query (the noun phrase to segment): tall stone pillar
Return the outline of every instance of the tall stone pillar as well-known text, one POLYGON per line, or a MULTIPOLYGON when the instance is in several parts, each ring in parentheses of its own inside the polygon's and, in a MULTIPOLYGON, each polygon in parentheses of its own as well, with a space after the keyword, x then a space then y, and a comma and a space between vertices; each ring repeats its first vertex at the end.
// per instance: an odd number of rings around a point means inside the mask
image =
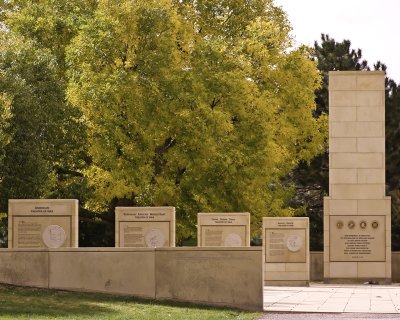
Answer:
POLYGON ((329 73, 329 197, 324 197, 324 278, 326 283, 378 281, 380 283, 391 283, 391 208, 390 197, 385 197, 385 101, 384 72, 344 72, 336 71, 329 73))

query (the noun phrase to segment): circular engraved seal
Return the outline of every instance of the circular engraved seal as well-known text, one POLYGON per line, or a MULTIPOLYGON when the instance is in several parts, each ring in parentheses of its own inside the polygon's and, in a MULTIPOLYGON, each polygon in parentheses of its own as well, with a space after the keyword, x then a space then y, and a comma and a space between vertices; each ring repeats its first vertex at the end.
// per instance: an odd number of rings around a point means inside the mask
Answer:
POLYGON ((165 243, 165 237, 163 233, 158 229, 152 229, 146 233, 144 238, 146 243, 147 247, 163 247, 165 243))
POLYGON ((337 220, 336 226, 338 229, 342 229, 344 224, 343 223, 340 219, 338 222, 337 220))
POLYGON ((238 247, 242 246, 242 240, 240 236, 239 235, 234 233, 231 233, 227 235, 224 240, 224 246, 229 247, 238 247))
POLYGON ((379 222, 375 220, 373 221, 372 221, 371 225, 373 229, 377 229, 379 226, 379 222))
POLYGON ((348 223, 348 227, 349 229, 353 229, 355 226, 355 222, 352 220, 351 219, 348 223))
POLYGON ((298 252, 303 246, 303 237, 302 237, 298 235, 289 235, 287 239, 286 245, 289 251, 294 252, 298 252))
POLYGON ((59 248, 64 244, 66 239, 66 235, 65 231, 61 226, 57 225, 48 225, 44 230, 42 235, 42 239, 45 245, 49 248, 59 248))
POLYGON ((367 226, 367 222, 363 220, 360 222, 360 227, 361 229, 365 229, 367 226))

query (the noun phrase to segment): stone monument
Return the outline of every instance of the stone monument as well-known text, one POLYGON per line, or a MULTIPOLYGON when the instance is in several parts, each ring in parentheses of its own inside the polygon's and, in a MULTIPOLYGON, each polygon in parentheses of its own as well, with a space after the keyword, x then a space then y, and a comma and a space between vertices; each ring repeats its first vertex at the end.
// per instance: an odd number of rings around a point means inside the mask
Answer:
POLYGON ((324 279, 326 283, 378 281, 384 283, 391 283, 391 198, 385 196, 385 73, 377 71, 341 72, 329 72, 329 197, 324 197, 324 279))
POLYGON ((250 213, 198 213, 198 247, 250 247, 250 213))
POLYGON ((115 212, 115 247, 175 247, 175 207, 116 207, 115 212))
POLYGON ((290 286, 305 286, 309 284, 310 274, 309 234, 309 221, 307 217, 263 217, 263 273, 264 285, 279 286, 279 285, 290 286))
POLYGON ((36 248, 43 248, 78 247, 78 200, 70 199, 10 199, 8 213, 8 248, 25 248, 29 249, 36 248))

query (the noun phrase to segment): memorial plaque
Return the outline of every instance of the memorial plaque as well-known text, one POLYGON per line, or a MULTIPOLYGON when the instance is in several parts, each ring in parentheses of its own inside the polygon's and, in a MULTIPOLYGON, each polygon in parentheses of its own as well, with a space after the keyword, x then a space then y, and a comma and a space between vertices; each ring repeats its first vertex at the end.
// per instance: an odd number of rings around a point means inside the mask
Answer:
POLYGON ((385 216, 338 216, 330 215, 330 242, 336 245, 331 246, 330 255, 330 261, 337 262, 363 261, 374 262, 384 262, 386 257, 385 252, 382 248, 385 248, 385 216))
POLYGON ((116 247, 175 247, 175 207, 116 207, 116 247))
POLYGON ((288 230, 282 229, 265 229, 265 262, 282 263, 292 263, 296 262, 305 263, 306 261, 306 229, 292 229, 288 230))
POLYGON ((198 246, 205 247, 237 247, 250 246, 250 213, 198 213, 198 246))
POLYGON ((49 199, 23 200, 9 200, 9 248, 47 248, 78 247, 78 200, 49 199))

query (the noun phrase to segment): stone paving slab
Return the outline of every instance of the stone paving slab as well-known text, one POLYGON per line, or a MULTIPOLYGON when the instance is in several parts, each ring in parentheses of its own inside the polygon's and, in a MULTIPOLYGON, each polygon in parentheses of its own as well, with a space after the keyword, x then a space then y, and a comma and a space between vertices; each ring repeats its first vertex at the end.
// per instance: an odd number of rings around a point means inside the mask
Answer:
POLYGON ((397 314, 368 313, 303 313, 295 312, 297 313, 289 312, 268 312, 263 314, 263 316, 258 320, 321 320, 329 320, 344 319, 349 320, 372 319, 399 319, 399 315, 397 314))
MULTIPOLYGON (((313 283, 308 287, 264 287, 264 311, 277 312, 300 312, 323 313, 367 313, 396 314, 400 314, 400 288, 399 284, 395 284, 386 286, 374 285, 330 285, 318 283, 313 283)), ((396 316, 400 319, 400 315, 396 316)))

